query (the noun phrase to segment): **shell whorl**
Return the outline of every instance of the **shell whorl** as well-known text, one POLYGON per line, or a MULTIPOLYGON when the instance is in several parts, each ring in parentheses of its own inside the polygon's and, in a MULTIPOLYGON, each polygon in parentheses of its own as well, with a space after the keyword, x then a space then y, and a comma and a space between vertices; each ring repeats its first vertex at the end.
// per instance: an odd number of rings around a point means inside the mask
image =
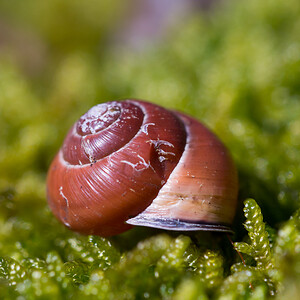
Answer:
POLYGON ((47 191, 49 204, 55 215, 67 226, 78 232, 108 236, 125 230, 131 227, 125 221, 143 211, 152 201, 168 178, 181 156, 185 146, 186 135, 183 123, 172 113, 162 108, 149 103, 133 100, 118 102, 112 102, 101 104, 91 109, 77 121, 68 134, 61 149, 50 166, 47 182, 47 191), (105 121, 103 127, 101 121, 105 121))
POLYGON ((175 230, 207 230, 230 231, 229 226, 234 216, 237 194, 237 177, 235 168, 225 147, 209 130, 197 121, 185 115, 167 110, 159 106, 139 100, 126 100, 101 104, 92 108, 78 120, 70 130, 60 150, 51 164, 47 179, 47 195, 49 204, 56 217, 68 227, 81 233, 108 236, 122 232, 134 225, 140 225, 175 230))

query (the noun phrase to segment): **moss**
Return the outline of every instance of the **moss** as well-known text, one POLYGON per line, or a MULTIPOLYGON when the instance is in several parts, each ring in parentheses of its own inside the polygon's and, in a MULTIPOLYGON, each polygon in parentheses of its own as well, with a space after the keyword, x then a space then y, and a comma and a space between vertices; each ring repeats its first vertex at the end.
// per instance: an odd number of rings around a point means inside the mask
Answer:
POLYGON ((1 1, 0 13, 9 32, 26 39, 27 34, 34 36, 41 47, 32 46, 31 57, 43 57, 43 64, 33 71, 25 68, 22 60, 32 62, 23 49, 10 44, 0 48, 0 289, 1 299, 169 299, 298 299, 300 278, 300 216, 299 207, 300 123, 299 86, 300 46, 300 4, 299 0, 259 1, 224 1, 209 13, 195 12, 160 43, 141 52, 123 47, 117 47, 111 36, 119 18, 124 21, 128 16, 123 2, 83 4, 78 1, 64 1, 50 0, 45 2, 30 0, 24 5, 16 5, 15 1, 1 1), (92 236, 84 236, 71 232, 58 223, 48 208, 45 193, 45 180, 48 167, 71 124, 90 107, 99 102, 130 97, 147 99, 167 107, 184 111, 202 120, 217 133, 233 154, 239 171, 240 191, 240 205, 234 227, 234 246, 243 254, 245 265, 224 236, 210 233, 182 234, 144 228, 135 228, 128 232, 109 239, 92 236), (244 212, 242 216, 242 204, 245 199, 244 212))

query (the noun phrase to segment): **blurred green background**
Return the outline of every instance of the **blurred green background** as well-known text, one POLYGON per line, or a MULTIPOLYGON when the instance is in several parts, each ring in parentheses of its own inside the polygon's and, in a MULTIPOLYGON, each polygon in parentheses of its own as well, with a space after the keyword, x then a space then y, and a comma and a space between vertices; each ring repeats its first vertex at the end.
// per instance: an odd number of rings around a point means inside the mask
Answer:
MULTIPOLYGON (((128 98, 139 98, 190 114, 207 124, 230 149, 239 171, 241 204, 235 226, 237 240, 242 240, 246 233, 243 227, 242 201, 249 197, 255 198, 261 208, 265 221, 274 228, 274 235, 299 207, 300 173, 300 6, 299 0, 205 1, 146 1, 130 0, 126 1, 32 0, 0 0, 0 256, 9 257, 19 262, 32 257, 43 259, 53 250, 60 254, 63 263, 72 260, 65 252, 66 241, 76 235, 62 228, 48 210, 45 197, 45 179, 48 166, 59 148, 68 129, 84 112, 97 103, 128 98)), ((132 248, 146 236, 156 234, 138 229, 115 240, 116 248, 122 253, 132 248)), ((47 281, 51 289, 41 294, 65 298, 70 297, 75 289, 65 290, 59 284, 47 281)), ((22 286, 23 290, 7 292, 8 298, 18 295, 38 297, 31 281, 30 288, 22 286)), ((171 297, 178 282, 175 282, 170 293, 159 290, 158 297, 171 297)), ((299 279, 299 264, 291 274, 291 282, 299 279)), ((148 298, 135 293, 141 287, 131 289, 132 298, 148 298)), ((86 274, 81 269, 71 274, 86 274)), ((300 262, 298 247, 295 261, 300 262)))

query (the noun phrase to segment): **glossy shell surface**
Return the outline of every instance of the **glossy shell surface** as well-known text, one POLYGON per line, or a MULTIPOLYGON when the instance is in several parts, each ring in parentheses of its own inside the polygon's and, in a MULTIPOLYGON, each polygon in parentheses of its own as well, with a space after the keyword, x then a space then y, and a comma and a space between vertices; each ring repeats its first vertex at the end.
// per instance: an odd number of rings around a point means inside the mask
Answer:
POLYGON ((60 150, 51 164, 47 179, 47 194, 49 204, 56 217, 68 227, 81 233, 108 236, 120 233, 135 225, 147 226, 173 230, 202 230, 231 231, 230 226, 234 218, 237 200, 237 173, 228 151, 215 135, 199 122, 192 118, 183 114, 167 110, 159 106, 139 100, 127 100, 119 102, 110 102, 94 106, 76 122, 69 132, 60 150))

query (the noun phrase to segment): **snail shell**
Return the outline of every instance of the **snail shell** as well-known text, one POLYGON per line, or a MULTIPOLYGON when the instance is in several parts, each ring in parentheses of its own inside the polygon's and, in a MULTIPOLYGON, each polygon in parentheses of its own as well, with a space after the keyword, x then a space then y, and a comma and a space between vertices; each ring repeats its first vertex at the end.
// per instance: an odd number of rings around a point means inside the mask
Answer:
POLYGON ((230 226, 234 218, 237 202, 237 194, 238 186, 236 169, 227 150, 214 134, 196 120, 181 113, 170 111, 156 105, 138 100, 127 100, 119 102, 110 102, 97 105, 92 108, 77 121, 70 130, 61 148, 51 164, 47 179, 47 198, 52 211, 60 221, 73 230, 83 233, 109 236, 123 232, 133 225, 146 226, 170 230, 203 230, 231 232, 230 226))

